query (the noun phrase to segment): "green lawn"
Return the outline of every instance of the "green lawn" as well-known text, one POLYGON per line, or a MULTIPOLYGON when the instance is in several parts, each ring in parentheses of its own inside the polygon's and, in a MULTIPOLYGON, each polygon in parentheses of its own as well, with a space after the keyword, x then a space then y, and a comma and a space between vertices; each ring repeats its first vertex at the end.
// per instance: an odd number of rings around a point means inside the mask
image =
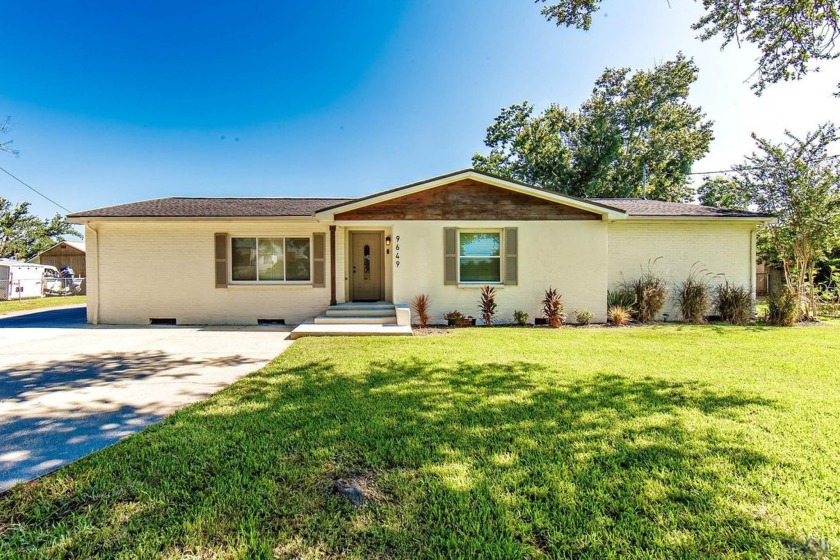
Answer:
POLYGON ((14 312, 67 305, 86 303, 86 296, 80 296, 48 297, 6 301, 0 301, 0 316, 14 312))
POLYGON ((0 497, 0 557, 85 557, 478 558, 566 557, 619 558, 736 558, 836 557, 840 540, 840 326, 779 328, 676 325, 617 329, 463 329, 441 337, 302 339, 273 363, 216 395, 121 443, 0 497), (371 487, 372 502, 358 510, 331 489, 335 477, 360 477, 371 487))

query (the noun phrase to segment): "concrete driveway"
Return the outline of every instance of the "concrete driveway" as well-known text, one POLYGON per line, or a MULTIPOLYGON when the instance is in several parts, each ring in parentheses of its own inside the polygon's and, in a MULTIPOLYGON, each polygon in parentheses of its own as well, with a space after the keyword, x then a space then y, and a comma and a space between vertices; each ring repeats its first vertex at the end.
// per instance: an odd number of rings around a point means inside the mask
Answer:
POLYGON ((140 430, 186 405, 206 398, 244 375, 261 367, 290 345, 288 327, 207 327, 93 326, 85 324, 85 307, 41 311, 13 317, 0 317, 0 491, 50 471, 140 430))

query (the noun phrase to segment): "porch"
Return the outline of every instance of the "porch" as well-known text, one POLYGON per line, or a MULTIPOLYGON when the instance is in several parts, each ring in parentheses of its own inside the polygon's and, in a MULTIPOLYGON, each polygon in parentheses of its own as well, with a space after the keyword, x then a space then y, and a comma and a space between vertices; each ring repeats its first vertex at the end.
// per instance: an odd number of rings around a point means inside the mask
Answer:
POLYGON ((290 338, 295 339, 306 336, 412 336, 410 310, 407 305, 396 305, 388 302, 378 301, 376 302, 354 302, 332 305, 316 317, 297 326, 291 333, 290 338))

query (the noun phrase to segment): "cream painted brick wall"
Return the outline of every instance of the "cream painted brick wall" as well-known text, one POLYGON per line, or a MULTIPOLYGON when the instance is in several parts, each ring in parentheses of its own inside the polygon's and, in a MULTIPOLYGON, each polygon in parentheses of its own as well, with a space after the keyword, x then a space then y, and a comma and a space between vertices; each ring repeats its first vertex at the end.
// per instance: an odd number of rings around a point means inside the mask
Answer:
MULTIPOLYGON (((322 312, 329 304, 329 233, 327 225, 315 224, 256 221, 252 222, 146 222, 124 223, 103 222, 96 226, 101 235, 99 277, 90 284, 92 301, 89 310, 89 321, 93 318, 98 283, 99 322, 114 324, 144 324, 152 317, 175 317, 179 324, 255 324, 258 318, 285 319, 287 323, 296 323, 322 312), (223 289, 215 288, 214 265, 214 234, 218 232, 238 236, 308 236, 317 231, 327 233, 327 252, 326 256, 327 288, 315 288, 308 286, 233 286, 223 289)), ((95 271, 96 259, 95 251, 89 251, 88 267, 95 271)))
POLYGON ((604 321, 606 317, 607 261, 607 224, 599 221, 574 221, 470 222, 411 221, 393 224, 393 235, 399 237, 400 266, 394 268, 394 303, 409 303, 418 294, 425 293, 430 297, 432 322, 443 323, 443 313, 456 309, 467 315, 479 317, 479 286, 464 287, 444 285, 444 227, 495 228, 518 227, 518 257, 519 271, 518 286, 498 286, 499 321, 510 322, 515 309, 522 309, 532 317, 540 316, 540 305, 545 289, 553 286, 562 294, 568 315, 576 308, 592 310, 596 321, 604 321))
POLYGON ((755 228, 754 224, 726 222, 627 222, 612 222, 609 226, 609 285, 611 289, 625 280, 632 281, 640 276, 640 267, 647 269, 648 262, 661 257, 652 268, 666 278, 669 284, 668 301, 664 310, 673 320, 679 317, 671 288, 686 279, 692 267, 696 263, 717 276, 711 279, 713 285, 725 280, 754 289, 752 241, 751 233, 755 228))
MULTIPOLYGON (((393 253, 386 258, 386 282, 393 278, 393 302, 407 304, 422 292, 430 295, 434 322, 443 322, 443 313, 454 309, 478 317, 479 287, 444 286, 443 281, 443 231, 445 227, 496 228, 517 227, 519 235, 519 285, 498 287, 499 321, 511 321, 514 309, 526 310, 532 318, 540 315, 540 304, 545 288, 554 287, 562 293, 568 315, 575 309, 591 309, 597 322, 606 320, 606 290, 625 279, 633 280, 649 260, 662 257, 655 267, 672 285, 684 279, 695 261, 736 283, 753 287, 751 233, 755 225, 726 222, 617 222, 575 221, 471 222, 409 221, 369 229, 384 229, 394 240, 393 253), (400 267, 393 266, 396 252, 400 257, 400 267)), ((93 224, 100 233, 99 248, 101 255, 97 274, 96 232, 87 227, 88 321, 119 324, 145 324, 150 317, 174 317, 182 324, 254 324, 258 318, 283 318, 291 325, 322 312, 329 305, 329 289, 304 286, 245 286, 216 289, 214 275, 214 234, 274 236, 307 236, 316 231, 329 234, 328 224, 256 221, 252 222, 149 222, 93 224)), ((338 226, 336 236, 337 301, 346 301, 346 227, 338 226)), ((677 318, 670 292, 667 312, 677 318)), ((329 283, 329 248, 327 243, 326 268, 329 283)))

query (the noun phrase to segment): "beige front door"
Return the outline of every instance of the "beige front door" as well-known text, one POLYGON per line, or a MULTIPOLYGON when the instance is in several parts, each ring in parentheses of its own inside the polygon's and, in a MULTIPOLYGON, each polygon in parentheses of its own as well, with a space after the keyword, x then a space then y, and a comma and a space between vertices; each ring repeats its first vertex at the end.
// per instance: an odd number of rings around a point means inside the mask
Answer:
POLYGON ((382 233, 356 232, 350 232, 351 256, 350 260, 351 270, 350 290, 352 301, 378 301, 383 299, 383 244, 382 233))

